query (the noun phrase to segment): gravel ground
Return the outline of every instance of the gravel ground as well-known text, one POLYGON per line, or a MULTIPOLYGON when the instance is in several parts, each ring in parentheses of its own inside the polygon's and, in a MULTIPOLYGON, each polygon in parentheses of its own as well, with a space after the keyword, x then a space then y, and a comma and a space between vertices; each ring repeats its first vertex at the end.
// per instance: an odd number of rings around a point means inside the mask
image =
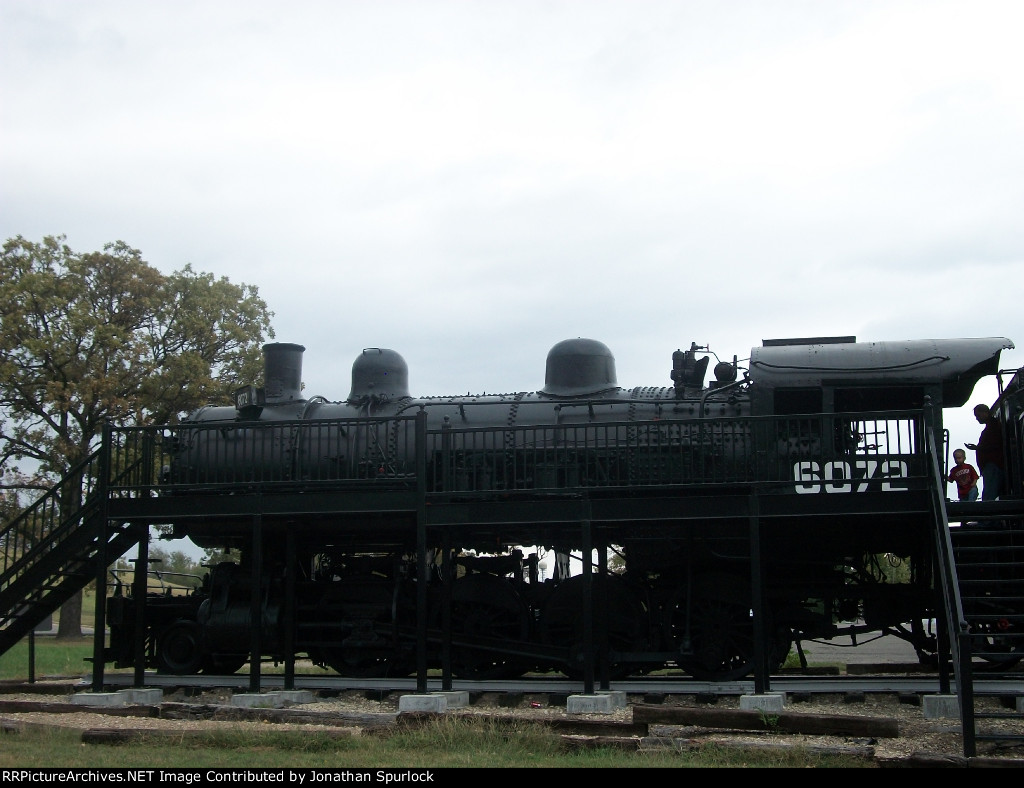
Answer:
MULTIPOLYGON (((897 720, 899 737, 858 739, 848 737, 796 735, 652 724, 643 745, 694 747, 709 742, 743 746, 798 746, 865 753, 881 765, 896 765, 921 754, 950 760, 952 765, 963 756, 959 719, 925 719, 920 706, 902 702, 894 694, 867 694, 850 703, 842 696, 816 696, 804 703, 786 702, 786 714, 801 714, 880 717, 897 720)), ((267 722, 259 721, 115 716, 94 711, 31 711, 26 704, 68 704, 73 689, 55 684, 53 694, 6 692, 0 695, 0 701, 20 701, 17 711, 0 711, 0 725, 11 727, 21 724, 61 726, 82 731, 109 728, 162 731, 229 730, 267 730, 267 722)), ((554 719, 632 722, 632 705, 643 702, 643 696, 629 696, 626 708, 599 714, 568 714, 564 706, 548 706, 546 696, 524 695, 514 707, 509 707, 501 693, 483 693, 465 708, 449 709, 449 714, 513 716, 544 721, 554 719)), ((380 724, 391 724, 398 716, 399 694, 393 693, 381 700, 368 700, 362 692, 352 691, 306 704, 288 704, 287 709, 322 715, 365 715, 380 724)), ((187 696, 180 692, 163 695, 163 711, 171 704, 187 703, 208 712, 221 706, 232 710, 230 690, 187 696)), ((365 735, 366 725, 340 723, 336 716, 325 725, 275 721, 274 730, 327 731, 334 735, 365 735)), ((739 709, 739 697, 721 695, 712 705, 691 695, 665 697, 663 706, 739 709)), ((996 747, 989 743, 978 742, 979 755, 1013 760, 1002 765, 1024 765, 1024 745, 996 747)), ((978 698, 978 711, 1005 711, 995 698, 978 698)), ((1015 721, 1015 731, 1024 735, 1024 721, 1015 721)))

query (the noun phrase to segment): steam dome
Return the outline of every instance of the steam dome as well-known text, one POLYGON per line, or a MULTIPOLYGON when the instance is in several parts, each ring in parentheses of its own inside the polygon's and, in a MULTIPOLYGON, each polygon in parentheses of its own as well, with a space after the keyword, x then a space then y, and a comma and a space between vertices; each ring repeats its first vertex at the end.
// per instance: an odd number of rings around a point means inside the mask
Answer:
POLYGON ((545 383, 541 393, 553 396, 578 396, 603 392, 617 387, 614 357, 608 347, 602 343, 591 339, 578 338, 559 342, 549 351, 546 364, 545 383))
POLYGON ((352 368, 352 388, 347 401, 356 401, 366 397, 373 397, 377 399, 395 399, 409 397, 408 384, 408 367, 402 356, 393 350, 380 348, 366 348, 355 361, 352 368))

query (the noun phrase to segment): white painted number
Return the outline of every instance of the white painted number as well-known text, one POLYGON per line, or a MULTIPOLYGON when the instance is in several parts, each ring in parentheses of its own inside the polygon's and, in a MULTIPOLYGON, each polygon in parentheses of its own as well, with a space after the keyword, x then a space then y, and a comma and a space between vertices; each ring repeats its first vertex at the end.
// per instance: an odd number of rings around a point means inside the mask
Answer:
POLYGON ((799 494, 834 493, 866 492, 872 480, 880 479, 882 492, 905 491, 908 487, 899 480, 905 480, 908 475, 907 462, 900 460, 887 460, 881 463, 874 459, 856 460, 852 469, 847 461, 832 461, 822 465, 814 461, 801 461, 794 464, 793 468, 795 492, 799 494))

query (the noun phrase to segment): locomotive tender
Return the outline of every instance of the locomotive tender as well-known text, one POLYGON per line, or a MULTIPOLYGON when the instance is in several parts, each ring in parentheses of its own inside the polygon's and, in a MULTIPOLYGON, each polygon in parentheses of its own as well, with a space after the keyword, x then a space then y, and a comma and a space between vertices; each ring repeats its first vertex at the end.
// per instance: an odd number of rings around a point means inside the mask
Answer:
POLYGON ((278 661, 303 656, 340 674, 363 677, 411 674, 422 658, 465 679, 504 678, 535 671, 560 671, 574 678, 596 668, 618 677, 674 666, 706 680, 729 680, 781 665, 794 641, 883 630, 909 640, 925 661, 936 654, 935 634, 924 627, 938 606, 933 551, 936 512, 929 506, 943 447, 942 409, 964 406, 981 376, 997 374, 1001 350, 1015 347, 1005 338, 857 342, 852 336, 764 341, 746 361, 718 361, 707 380, 712 353, 696 344, 672 354, 671 385, 621 389, 609 347, 592 339, 567 339, 549 350, 542 390, 498 395, 412 397, 406 361, 393 349, 367 348, 354 360, 350 394, 340 403, 302 395, 302 345, 266 344, 264 386, 239 389, 233 406, 205 407, 175 427, 115 431, 112 440, 124 457, 139 455, 144 437, 161 472, 151 493, 164 507, 174 537, 230 552, 193 595, 149 597, 142 617, 129 588, 119 588, 107 607, 111 638, 106 657, 120 666, 133 663, 137 629, 144 626, 147 664, 174 674, 234 672, 255 654, 278 661))

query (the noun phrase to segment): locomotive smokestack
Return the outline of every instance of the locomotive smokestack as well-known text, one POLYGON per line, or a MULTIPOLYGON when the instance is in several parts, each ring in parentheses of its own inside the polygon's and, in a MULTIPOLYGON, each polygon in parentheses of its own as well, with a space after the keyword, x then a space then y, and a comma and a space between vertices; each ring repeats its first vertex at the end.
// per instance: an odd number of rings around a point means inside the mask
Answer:
POLYGON ((306 347, 301 345, 288 343, 271 343, 263 346, 265 370, 265 395, 267 404, 278 404, 302 399, 301 388, 302 356, 306 347))

